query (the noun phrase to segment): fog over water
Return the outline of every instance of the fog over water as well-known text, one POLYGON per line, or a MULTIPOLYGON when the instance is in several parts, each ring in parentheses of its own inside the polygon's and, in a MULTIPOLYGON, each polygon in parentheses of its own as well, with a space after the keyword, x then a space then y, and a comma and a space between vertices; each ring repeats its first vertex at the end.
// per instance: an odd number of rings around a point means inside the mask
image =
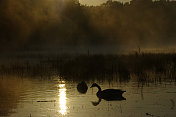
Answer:
POLYGON ((176 32, 176 22, 175 24, 176 16, 175 12, 176 10, 176 1, 169 1, 135 0, 125 3, 114 1, 109 1, 105 2, 98 6, 86 6, 80 3, 76 0, 29 0, 31 1, 18 0, 14 1, 10 0, 0 0, 0 51, 6 53, 13 50, 31 50, 64 51, 70 50, 81 51, 86 51, 86 52, 90 49, 92 51, 119 51, 123 50, 123 51, 141 48, 142 49, 149 48, 153 48, 157 50, 158 48, 171 49, 175 47, 176 37, 175 30, 176 32))

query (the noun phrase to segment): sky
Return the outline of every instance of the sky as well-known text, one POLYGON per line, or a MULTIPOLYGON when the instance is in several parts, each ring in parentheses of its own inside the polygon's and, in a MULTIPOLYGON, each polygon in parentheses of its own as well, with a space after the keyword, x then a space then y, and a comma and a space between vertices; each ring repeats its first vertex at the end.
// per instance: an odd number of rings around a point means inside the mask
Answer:
MULTIPOLYGON (((106 2, 108 0, 79 0, 80 3, 84 5, 93 6, 91 5, 96 6, 106 2)), ((132 0, 111 0, 113 1, 117 1, 125 3, 125 2, 129 2, 132 0)), ((176 1, 174 0, 169 0, 172 1, 176 1)), ((156 0, 157 1, 159 0, 156 0)), ((155 0, 154 0, 154 1, 155 1, 155 0)))
MULTIPOLYGON (((91 5, 89 6, 94 5, 99 5, 106 2, 108 0, 79 0, 81 4, 87 5, 91 5)), ((116 1, 125 2, 129 2, 131 0, 118 0, 116 1)))

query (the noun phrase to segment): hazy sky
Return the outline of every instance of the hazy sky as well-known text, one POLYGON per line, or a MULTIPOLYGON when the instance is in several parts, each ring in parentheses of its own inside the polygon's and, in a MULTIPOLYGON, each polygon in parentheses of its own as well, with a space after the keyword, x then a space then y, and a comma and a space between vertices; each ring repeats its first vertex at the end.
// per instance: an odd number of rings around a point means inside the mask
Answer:
MULTIPOLYGON (((87 5, 91 5, 89 6, 93 5, 95 5, 93 6, 99 5, 106 2, 107 1, 109 0, 79 0, 81 4, 87 5)), ((126 2, 130 2, 132 0, 111 0, 113 1, 126 2)), ((176 0, 169 0, 172 1, 176 1, 176 0)), ((154 1, 156 1, 154 0, 152 0, 154 1)), ((157 1, 159 0, 156 0, 157 1)))
MULTIPOLYGON (((81 4, 92 5, 99 5, 106 2, 108 0, 79 0, 81 4)), ((132 0, 115 0, 117 1, 124 2, 128 2, 132 0)))
MULTIPOLYGON (((98 45, 102 46, 114 46, 120 48, 124 45, 131 47, 136 47, 139 45, 143 46, 148 46, 153 47, 157 45, 158 47, 171 45, 171 44, 175 46, 176 40, 175 41, 176 33, 176 19, 175 8, 176 2, 172 3, 165 3, 166 7, 160 6, 160 9, 154 2, 152 8, 147 5, 143 8, 143 7, 139 7, 139 8, 131 4, 130 8, 121 6, 127 10, 124 10, 119 7, 118 10, 114 9, 110 9, 103 6, 101 7, 80 7, 70 0, 0 0, 0 50, 8 49, 5 47, 9 47, 13 49, 12 50, 26 47, 35 48, 39 47, 42 48, 50 48, 57 49, 58 45, 63 46, 82 46, 87 48, 89 46, 93 47, 98 45), (143 10, 140 12, 140 8, 143 10)), ((99 5, 106 2, 106 0, 80 0, 81 4, 94 5, 99 5)), ((128 2, 131 0, 122 0, 120 2, 128 2)))

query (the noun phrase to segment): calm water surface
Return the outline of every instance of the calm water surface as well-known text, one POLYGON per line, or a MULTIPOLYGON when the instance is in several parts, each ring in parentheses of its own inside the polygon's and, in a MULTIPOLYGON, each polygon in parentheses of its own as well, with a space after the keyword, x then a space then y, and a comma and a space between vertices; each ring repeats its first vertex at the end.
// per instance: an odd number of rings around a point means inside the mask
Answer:
POLYGON ((0 77, 0 116, 17 117, 141 117, 152 116, 152 115, 160 117, 176 117, 176 109, 175 105, 176 99, 176 84, 172 82, 166 82, 142 84, 138 83, 135 79, 132 79, 128 82, 121 82, 121 83, 116 80, 108 81, 87 81, 88 88, 94 82, 98 83, 103 89, 112 88, 119 88, 127 91, 123 95, 127 100, 119 101, 108 101, 102 100, 98 105, 94 106, 92 102, 97 102, 98 98, 96 96, 97 88, 89 88, 86 94, 80 94, 77 90, 77 86, 78 82, 70 81, 66 81, 59 77, 54 77, 53 79, 29 78, 19 78, 12 76, 5 77, 0 77))

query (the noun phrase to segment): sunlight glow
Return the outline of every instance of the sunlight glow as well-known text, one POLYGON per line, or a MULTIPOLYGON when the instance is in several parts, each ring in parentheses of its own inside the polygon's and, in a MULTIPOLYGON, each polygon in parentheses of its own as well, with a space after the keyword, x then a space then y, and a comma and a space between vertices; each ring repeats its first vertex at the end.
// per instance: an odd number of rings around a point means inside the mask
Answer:
POLYGON ((65 86, 65 84, 59 84, 59 88, 64 88, 65 86))
POLYGON ((67 99, 66 96, 66 91, 65 84, 59 84, 59 106, 60 108, 59 112, 63 115, 67 114, 66 113, 67 108, 66 105, 67 101, 65 100, 67 99))

